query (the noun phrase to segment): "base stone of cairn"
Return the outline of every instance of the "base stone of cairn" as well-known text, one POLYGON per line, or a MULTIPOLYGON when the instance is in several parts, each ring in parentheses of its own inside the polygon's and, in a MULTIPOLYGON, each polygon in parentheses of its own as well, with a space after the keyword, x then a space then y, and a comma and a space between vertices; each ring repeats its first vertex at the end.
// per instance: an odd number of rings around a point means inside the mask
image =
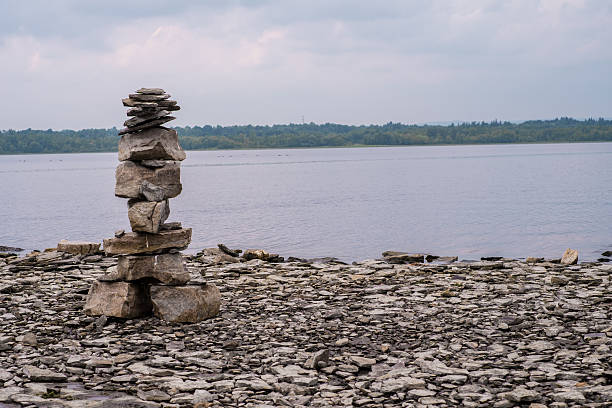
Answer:
POLYGON ((168 199, 178 196, 182 190, 180 179, 180 162, 186 158, 185 153, 179 145, 176 131, 159 126, 174 119, 168 112, 181 109, 161 88, 142 88, 122 101, 124 105, 133 108, 128 111, 129 118, 124 124, 127 128, 120 130, 119 155, 120 163, 116 170, 115 196, 128 198, 128 216, 132 232, 119 234, 115 238, 105 239, 103 244, 106 255, 118 255, 118 265, 108 269, 106 274, 95 282, 90 289, 85 307, 86 314, 131 318, 147 316, 153 313, 158 317, 169 322, 187 322, 192 323, 216 316, 219 311, 221 299, 219 290, 213 284, 197 285, 187 285, 190 277, 180 251, 190 245, 192 232, 190 228, 183 228, 178 222, 166 223, 170 210, 168 199))
POLYGON ((93 283, 88 296, 84 309, 85 313, 89 315, 103 315, 124 318, 136 318, 150 315, 152 308, 149 292, 147 285, 127 282, 104 282, 98 281, 93 283))

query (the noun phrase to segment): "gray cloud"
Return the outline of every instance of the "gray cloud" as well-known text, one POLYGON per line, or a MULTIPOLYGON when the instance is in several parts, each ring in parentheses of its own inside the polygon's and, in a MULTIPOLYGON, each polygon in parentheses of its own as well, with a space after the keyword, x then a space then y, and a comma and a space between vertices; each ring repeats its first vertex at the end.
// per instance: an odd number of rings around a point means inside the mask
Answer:
POLYGON ((300 121, 303 114, 307 121, 353 123, 416 122, 458 120, 514 120, 562 116, 610 116, 612 83, 609 73, 612 50, 607 44, 612 36, 612 1, 579 0, 463 1, 265 1, 88 1, 8 1, 0 14, 0 68, 5 90, 12 98, 4 99, 0 111, 0 128, 72 128, 120 126, 125 112, 118 99, 140 86, 162 86, 178 98, 184 108, 178 114, 177 124, 287 123, 300 121))

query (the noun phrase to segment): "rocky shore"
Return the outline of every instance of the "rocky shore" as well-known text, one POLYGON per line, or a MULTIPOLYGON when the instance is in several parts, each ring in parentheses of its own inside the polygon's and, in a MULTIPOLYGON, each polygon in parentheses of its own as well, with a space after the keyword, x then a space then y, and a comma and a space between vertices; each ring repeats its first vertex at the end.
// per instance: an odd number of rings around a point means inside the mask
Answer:
POLYGON ((82 310, 90 285, 118 260, 101 254, 78 256, 56 250, 20 257, 2 253, 0 259, 0 407, 218 407, 334 406, 391 407, 459 406, 472 407, 605 407, 612 405, 612 308, 611 265, 602 263, 562 264, 532 258, 529 262, 507 259, 472 262, 419 262, 391 252, 386 258, 345 264, 332 259, 278 262, 280 258, 257 253, 247 258, 228 249, 211 249, 185 257, 192 282, 215 283, 224 299, 218 316, 195 324, 171 324, 154 317, 133 320, 86 316, 82 310))

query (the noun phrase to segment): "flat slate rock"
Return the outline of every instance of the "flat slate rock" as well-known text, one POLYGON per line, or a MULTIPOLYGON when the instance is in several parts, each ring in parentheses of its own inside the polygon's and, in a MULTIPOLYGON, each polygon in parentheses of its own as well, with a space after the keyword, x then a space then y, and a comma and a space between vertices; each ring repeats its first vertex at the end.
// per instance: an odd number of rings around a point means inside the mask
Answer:
POLYGON ((164 110, 156 110, 151 113, 144 111, 129 119, 124 122, 124 126, 129 127, 133 127, 147 123, 156 119, 158 119, 168 115, 170 111, 164 110))
POLYGON ((130 108, 127 112, 127 116, 137 116, 150 115, 160 111, 165 110, 165 108, 157 106, 153 107, 138 107, 130 108))
POLYGON ((182 229, 161 231, 157 234, 140 233, 134 232, 125 234, 118 238, 110 238, 104 240, 104 250, 107 255, 124 255, 153 253, 157 251, 168 249, 183 249, 187 247, 191 241, 191 236, 192 232, 191 228, 184 228, 182 229))
POLYGON ((173 100, 160 100, 162 101, 158 101, 157 104, 158 106, 163 107, 177 106, 177 101, 173 100))
POLYGON ((165 92, 163 89, 159 88, 141 88, 136 91, 139 94, 157 95, 161 95, 165 93, 165 92))
POLYGON ((149 102, 137 101, 130 98, 121 99, 124 106, 131 107, 146 107, 157 108, 159 105, 155 102, 149 102))
POLYGON ((94 254, 100 251, 100 243, 93 242, 77 241, 73 241, 61 240, 57 246, 57 251, 65 252, 77 255, 83 255, 94 254))
POLYGON ((48 369, 42 369, 32 365, 26 365, 23 369, 23 373, 30 381, 37 382, 61 382, 66 381, 67 377, 65 374, 56 372, 48 369))
POLYGON ((411 254, 403 252, 393 251, 386 251, 382 254, 386 261, 393 264, 412 263, 423 263, 425 258, 425 254, 411 254))
POLYGON ((128 99, 132 99, 137 101, 146 102, 156 102, 167 99, 171 96, 168 94, 143 94, 137 93, 135 94, 130 94, 128 99))
POLYGON ((150 121, 146 123, 138 125, 131 127, 125 128, 119 131, 118 134, 121 135, 128 133, 135 132, 143 130, 161 125, 170 121, 176 119, 176 117, 170 116, 164 116, 164 117, 150 121))

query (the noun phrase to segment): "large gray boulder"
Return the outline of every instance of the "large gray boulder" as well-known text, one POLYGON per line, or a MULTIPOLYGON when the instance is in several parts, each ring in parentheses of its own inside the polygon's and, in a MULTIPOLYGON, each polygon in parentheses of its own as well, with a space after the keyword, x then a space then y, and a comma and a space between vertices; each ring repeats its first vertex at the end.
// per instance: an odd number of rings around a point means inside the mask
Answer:
POLYGON ((177 131, 161 127, 155 127, 136 133, 132 133, 122 136, 119 142, 119 161, 132 160, 147 160, 156 159, 180 161, 184 160, 186 155, 179 145, 177 131))
POLYGON ((143 284, 126 282, 105 282, 95 281, 90 288, 84 308, 84 312, 89 315, 99 315, 112 316, 122 318, 135 318, 150 315, 152 309, 149 294, 148 287, 143 284))
POLYGON ((116 179, 115 194, 117 197, 141 199, 146 198, 143 192, 143 183, 146 182, 159 187, 164 194, 155 197, 160 199, 154 201, 160 201, 178 196, 182 190, 182 186, 180 180, 180 162, 174 161, 167 161, 166 165, 162 167, 145 167, 131 161, 123 161, 118 166, 116 170, 116 179))
POLYGON ((128 216, 132 230, 137 232, 158 233, 162 224, 166 221, 170 213, 168 200, 155 202, 147 201, 139 201, 134 199, 128 201, 128 216))
POLYGON ((221 298, 219 289, 213 284, 206 284, 201 286, 197 285, 185 286, 170 286, 152 285, 150 289, 154 315, 168 322, 174 322, 195 323, 215 316, 219 313, 221 298))
POLYGON ((111 238, 103 240, 104 250, 107 255, 126 255, 152 253, 162 250, 169 249, 183 249, 187 247, 191 240, 192 228, 184 228, 173 230, 165 230, 155 234, 133 232, 124 234, 120 237, 111 238))
POLYGON ((190 276, 182 257, 180 253, 165 254, 141 256, 119 256, 115 274, 110 274, 114 280, 133 281, 143 281, 174 285, 181 285, 189 282, 190 276))

